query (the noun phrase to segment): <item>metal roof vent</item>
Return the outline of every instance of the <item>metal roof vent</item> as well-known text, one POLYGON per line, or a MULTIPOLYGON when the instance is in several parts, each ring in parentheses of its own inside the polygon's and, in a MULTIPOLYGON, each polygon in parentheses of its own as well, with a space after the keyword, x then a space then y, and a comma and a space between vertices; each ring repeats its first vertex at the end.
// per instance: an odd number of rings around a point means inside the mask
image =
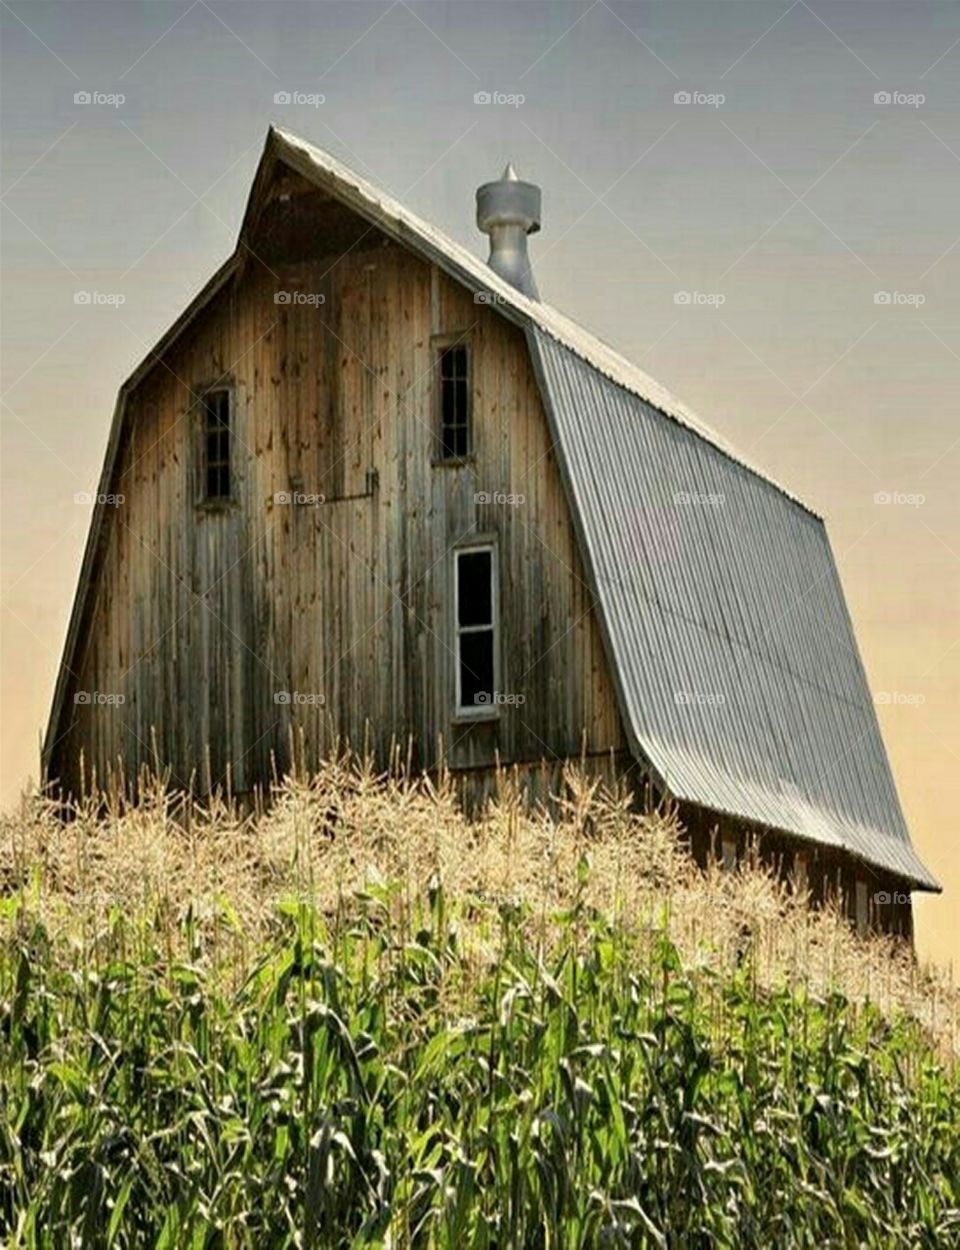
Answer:
POLYGON ((478 228, 490 236, 491 244, 488 264, 500 276, 531 298, 539 299, 528 256, 526 235, 540 230, 541 190, 536 185, 520 180, 512 165, 508 163, 500 180, 481 185, 476 192, 478 228))

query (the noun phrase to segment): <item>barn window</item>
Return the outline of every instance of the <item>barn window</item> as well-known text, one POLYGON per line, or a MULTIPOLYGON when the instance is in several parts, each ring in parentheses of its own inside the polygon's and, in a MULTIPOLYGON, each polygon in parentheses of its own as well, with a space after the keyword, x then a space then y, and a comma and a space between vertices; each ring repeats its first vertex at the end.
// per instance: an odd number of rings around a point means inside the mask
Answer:
POLYGON ((202 398, 203 428, 203 474, 202 481, 203 497, 206 501, 229 500, 232 496, 231 461, 231 392, 224 387, 206 391, 202 398))
POLYGON ((456 680, 456 705, 458 714, 494 714, 498 707, 496 695, 498 621, 495 549, 491 546, 461 549, 455 553, 456 680))
POLYGON ((439 422, 440 460, 455 460, 468 456, 472 449, 471 445, 469 355, 468 347, 463 342, 438 348, 439 422))

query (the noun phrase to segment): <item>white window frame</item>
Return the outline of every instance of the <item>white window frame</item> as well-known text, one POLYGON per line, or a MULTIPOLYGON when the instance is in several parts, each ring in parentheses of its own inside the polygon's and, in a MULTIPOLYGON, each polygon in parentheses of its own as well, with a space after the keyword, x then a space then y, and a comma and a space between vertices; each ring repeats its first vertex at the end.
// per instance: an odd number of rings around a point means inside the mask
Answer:
POLYGON ((458 721, 497 719, 500 713, 499 705, 496 701, 500 683, 500 606, 498 553, 496 541, 485 540, 458 547, 453 552, 453 645, 455 673, 455 696, 454 719, 458 721), (461 655, 460 640, 463 634, 483 632, 492 629, 493 637, 493 702, 489 705, 478 704, 464 705, 461 678, 461 655), (478 553, 489 553, 491 558, 490 566, 491 586, 491 625, 461 626, 459 622, 459 561, 462 556, 478 553))

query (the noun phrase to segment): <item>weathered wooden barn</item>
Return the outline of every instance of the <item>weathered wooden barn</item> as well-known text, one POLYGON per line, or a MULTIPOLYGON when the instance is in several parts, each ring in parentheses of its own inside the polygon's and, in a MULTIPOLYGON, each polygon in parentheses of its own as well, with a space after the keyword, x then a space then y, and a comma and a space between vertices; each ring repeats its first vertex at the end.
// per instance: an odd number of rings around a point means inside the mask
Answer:
POLYGON ((176 785, 243 792, 267 785, 297 739, 310 757, 344 738, 386 760, 393 741, 411 742, 417 767, 453 769, 476 794, 501 763, 549 777, 566 758, 642 780, 679 803, 701 858, 713 830, 731 861, 752 834, 817 893, 839 886, 858 921, 909 932, 911 890, 939 888, 911 846, 822 519, 741 458, 660 385, 537 297, 525 237, 539 227, 540 191, 509 171, 477 192, 478 223, 491 237, 486 263, 310 143, 271 129, 234 252, 121 388, 44 748, 47 781, 71 793, 117 769, 165 766, 176 785))

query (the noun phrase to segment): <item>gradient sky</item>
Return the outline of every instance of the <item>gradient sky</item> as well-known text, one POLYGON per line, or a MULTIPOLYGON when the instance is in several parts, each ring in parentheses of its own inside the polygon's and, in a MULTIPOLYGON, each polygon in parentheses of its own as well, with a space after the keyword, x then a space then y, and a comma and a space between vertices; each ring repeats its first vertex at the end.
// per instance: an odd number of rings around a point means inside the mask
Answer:
POLYGON ((512 162, 543 189, 543 229, 531 245, 540 293, 663 381, 756 462, 826 516, 904 807, 920 854, 946 887, 943 897, 919 899, 920 952, 945 960, 960 956, 960 850, 954 828, 960 804, 960 457, 957 402, 960 346, 960 5, 806 1, 497 3, 169 0, 0 0, 3 186, 2 632, 2 803, 11 804, 37 768, 38 743, 49 707, 90 511, 74 494, 95 491, 117 387, 232 248, 267 127, 271 120, 329 149, 479 253, 485 243, 474 227, 474 188, 512 162), (124 298, 123 304, 75 304, 79 290, 124 298), (324 97, 322 103, 275 104, 278 91, 324 97), (125 97, 122 102, 75 104, 76 92, 125 97), (475 103, 477 91, 514 97, 514 103, 475 103), (677 304, 680 291, 724 299, 677 304), (878 491, 904 500, 877 504, 878 491))

